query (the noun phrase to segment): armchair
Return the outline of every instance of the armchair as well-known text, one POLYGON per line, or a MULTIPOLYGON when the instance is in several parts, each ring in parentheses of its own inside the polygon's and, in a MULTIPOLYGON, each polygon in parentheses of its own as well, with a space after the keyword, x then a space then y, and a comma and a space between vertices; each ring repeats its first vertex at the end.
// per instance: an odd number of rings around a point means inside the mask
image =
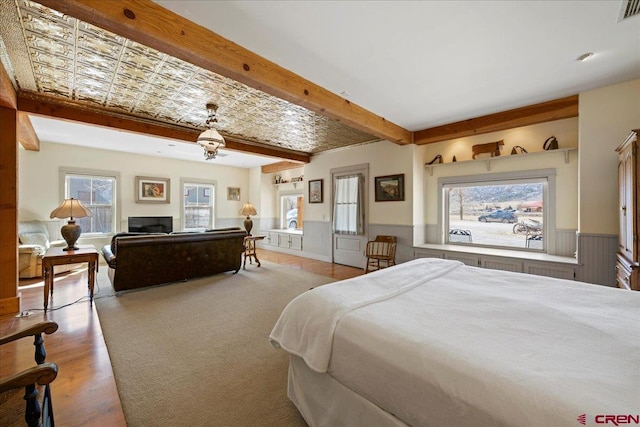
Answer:
MULTIPOLYGON (((52 246, 66 246, 65 240, 59 240, 51 241, 49 235, 46 225, 42 222, 37 220, 31 221, 21 221, 18 223, 19 253, 19 278, 33 278, 42 276, 42 258, 47 250, 52 246)), ((55 273, 59 273, 69 271, 78 266, 79 264, 63 265, 55 267, 55 273)))
POLYGON ((58 329, 57 323, 49 321, 43 321, 4 336, 0 337, 0 346, 25 337, 34 337, 35 357, 36 366, 32 367, 0 380, 0 415, 5 425, 19 425, 18 418, 22 418, 28 426, 54 426, 53 408, 51 401, 50 384, 57 376, 58 368, 55 363, 45 362, 46 353, 43 345, 42 333, 51 334, 58 329), (13 408, 24 405, 21 400, 26 401, 25 409, 22 415, 12 419, 17 413, 13 408), (40 392, 37 386, 43 386, 42 395, 42 404, 38 398, 40 392), (19 391, 24 389, 24 395, 19 391))

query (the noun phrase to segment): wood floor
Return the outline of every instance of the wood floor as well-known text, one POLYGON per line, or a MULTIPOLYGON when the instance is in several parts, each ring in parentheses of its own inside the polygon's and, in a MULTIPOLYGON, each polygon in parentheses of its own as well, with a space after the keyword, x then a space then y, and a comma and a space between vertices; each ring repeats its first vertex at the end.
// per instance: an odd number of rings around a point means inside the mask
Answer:
MULTIPOLYGON (((61 426, 126 426, 108 354, 102 334, 99 319, 94 306, 90 304, 86 296, 87 274, 86 268, 59 275, 55 278, 55 291, 49 303, 50 310, 45 314, 43 310, 43 282, 39 279, 21 281, 20 286, 22 311, 33 313, 26 317, 11 315, 0 316, 0 337, 14 330, 44 320, 52 320, 59 324, 59 330, 50 336, 44 336, 47 359, 59 365, 59 375, 52 384, 52 397, 56 423, 61 426)), ((362 275, 364 270, 275 252, 258 249, 257 254, 260 261, 269 261, 301 270, 341 280, 362 275)), ((4 378, 21 370, 33 366, 34 348, 32 339, 24 338, 16 342, 0 346, 0 378, 4 378)), ((25 424, 11 424, 3 419, 1 425, 6 426, 25 424)), ((100 288, 96 287, 95 298, 100 298, 100 288)), ((108 282, 100 281, 99 286, 109 286, 108 282)), ((19 412, 24 404, 18 400, 19 412)), ((6 411, 6 402, 2 414, 6 411)))

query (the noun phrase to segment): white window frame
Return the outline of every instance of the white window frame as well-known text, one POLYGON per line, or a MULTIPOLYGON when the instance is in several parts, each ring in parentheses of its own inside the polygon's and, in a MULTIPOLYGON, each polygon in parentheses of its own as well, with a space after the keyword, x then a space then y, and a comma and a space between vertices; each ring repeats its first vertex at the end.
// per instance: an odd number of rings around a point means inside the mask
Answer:
POLYGON ((113 171, 90 169, 61 167, 59 170, 59 188, 60 200, 68 199, 67 194, 66 179, 68 175, 83 176, 94 178, 110 178, 114 179, 113 199, 112 233, 92 233, 83 231, 82 236, 87 237, 92 237, 111 236, 119 232, 119 228, 121 215, 120 208, 120 173, 113 171))
POLYGON ((217 221, 217 201, 218 195, 217 186, 217 182, 208 180, 198 179, 180 178, 180 185, 181 193, 180 191, 181 217, 181 227, 182 231, 203 231, 208 228, 194 228, 186 229, 185 224, 186 219, 185 210, 184 195, 185 185, 204 185, 211 186, 213 191, 213 195, 211 198, 212 203, 211 210, 211 220, 208 229, 214 229, 217 221))
MULTIPOLYGON (((286 214, 283 208, 283 197, 303 197, 303 205, 305 202, 305 195, 304 190, 299 190, 286 190, 278 192, 278 199, 279 203, 278 209, 280 213, 279 218, 280 216, 280 229, 287 229, 286 218, 286 214)), ((304 216, 303 218, 303 224, 304 222, 304 216)), ((301 229, 299 226, 297 229, 301 229)))
MULTIPOLYGON (((543 250, 524 248, 518 248, 506 246, 484 246, 498 249, 552 254, 556 254, 556 178, 557 174, 556 169, 541 169, 537 170, 518 171, 508 172, 462 176, 442 177, 438 179, 438 244, 448 244, 449 217, 448 213, 449 201, 447 189, 453 187, 491 185, 504 185, 534 182, 546 181, 544 195, 543 250)), ((478 247, 483 245, 456 242, 457 245, 478 247)))

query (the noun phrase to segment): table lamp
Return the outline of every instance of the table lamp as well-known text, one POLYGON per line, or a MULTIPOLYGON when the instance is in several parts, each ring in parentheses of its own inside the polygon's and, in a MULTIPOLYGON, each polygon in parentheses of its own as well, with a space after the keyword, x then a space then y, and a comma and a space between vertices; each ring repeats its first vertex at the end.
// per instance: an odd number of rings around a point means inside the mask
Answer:
POLYGON ((257 212, 255 208, 250 202, 246 202, 241 209, 239 213, 240 214, 244 216, 246 215, 246 219, 244 221, 244 226, 247 232, 247 235, 251 235, 251 231, 253 224, 250 215, 257 215, 257 212))
POLYGON ((67 247, 62 250, 66 251, 75 250, 80 249, 74 245, 81 234, 81 227, 75 223, 75 218, 86 217, 92 217, 92 212, 81 203, 79 199, 69 198, 71 199, 65 199, 62 204, 51 212, 50 218, 58 218, 60 219, 69 218, 68 223, 61 228, 61 233, 64 239, 67 243, 67 247))

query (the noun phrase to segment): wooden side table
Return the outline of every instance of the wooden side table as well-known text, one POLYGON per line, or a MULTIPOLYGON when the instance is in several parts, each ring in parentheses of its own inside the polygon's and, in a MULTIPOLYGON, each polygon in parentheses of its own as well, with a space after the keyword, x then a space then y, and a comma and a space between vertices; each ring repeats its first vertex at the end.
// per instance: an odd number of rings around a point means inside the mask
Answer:
POLYGON ((256 241, 262 240, 267 236, 246 236, 244 239, 245 250, 244 251, 244 258, 243 269, 246 269, 246 262, 248 257, 251 264, 253 258, 257 262, 257 266, 260 267, 261 265, 256 253, 256 241))
POLYGON ((98 270, 98 253, 95 247, 91 245, 78 245, 79 249, 71 251, 64 251, 62 247, 52 247, 43 255, 42 263, 44 282, 44 309, 46 313, 48 306, 49 296, 53 294, 54 288, 54 265, 60 265, 88 262, 88 285, 90 297, 90 301, 92 304, 95 279, 95 274, 98 270))

